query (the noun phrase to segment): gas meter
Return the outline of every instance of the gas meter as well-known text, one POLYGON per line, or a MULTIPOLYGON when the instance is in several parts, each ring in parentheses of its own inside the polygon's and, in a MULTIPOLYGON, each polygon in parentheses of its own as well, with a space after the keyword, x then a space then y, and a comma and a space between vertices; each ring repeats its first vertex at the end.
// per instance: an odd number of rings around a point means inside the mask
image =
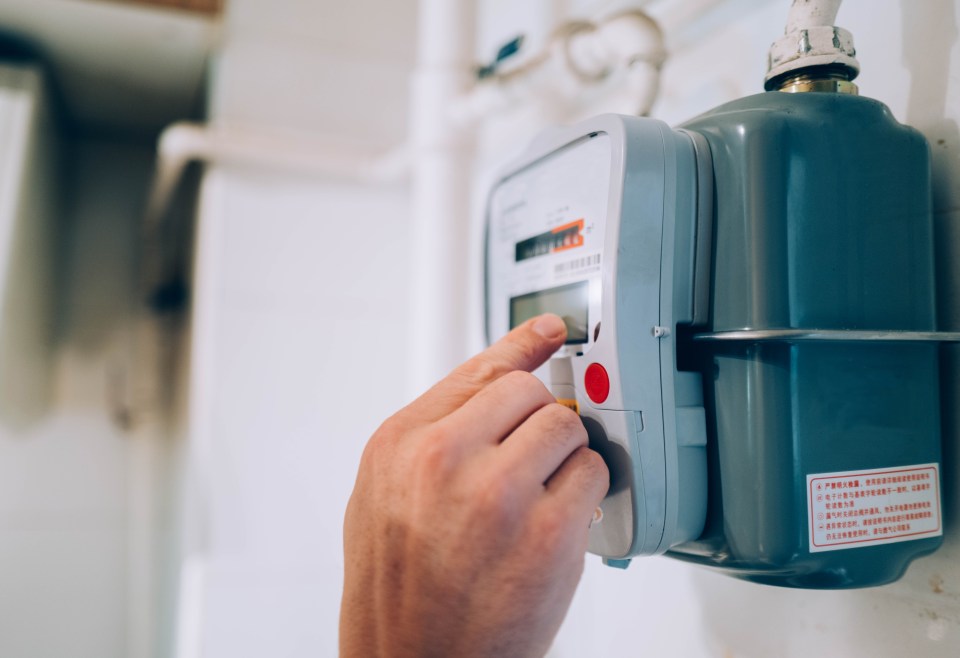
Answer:
POLYGON ((611 484, 600 521, 591 527, 589 549, 617 567, 638 556, 664 553, 758 582, 794 587, 841 588, 882 584, 899 578, 911 560, 936 549, 942 541, 939 345, 959 336, 936 331, 929 151, 922 134, 896 122, 883 104, 857 95, 850 69, 831 63, 788 71, 767 83, 771 91, 726 104, 675 129, 655 119, 607 115, 543 134, 495 183, 488 201, 486 260, 486 325, 490 341, 541 312, 557 313, 567 324, 567 342, 539 372, 558 400, 579 411, 593 446, 610 466, 611 484))

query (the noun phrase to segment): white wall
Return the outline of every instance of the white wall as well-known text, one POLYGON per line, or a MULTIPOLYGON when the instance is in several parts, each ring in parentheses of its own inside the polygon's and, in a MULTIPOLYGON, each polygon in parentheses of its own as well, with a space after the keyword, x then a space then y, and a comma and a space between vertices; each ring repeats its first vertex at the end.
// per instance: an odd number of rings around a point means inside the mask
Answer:
MULTIPOLYGON (((408 269, 408 195, 404 185, 380 186, 215 164, 208 167, 202 185, 194 298, 193 358, 184 555, 188 565, 181 582, 179 656, 232 657, 336 656, 339 601, 342 579, 341 522, 362 447, 379 422, 404 402, 402 365, 407 337, 408 269)), ((266 4, 255 0, 230 2, 223 49, 212 71, 212 123, 267 127, 271 132, 370 151, 390 149, 406 140, 408 82, 414 50, 414 2, 315 3, 291 0, 266 4)))
POLYGON ((397 193, 380 193, 370 198, 358 187, 251 175, 241 171, 219 169, 209 174, 205 186, 200 255, 218 252, 216 272, 200 266, 198 323, 211 319, 196 335, 197 367, 208 368, 207 395, 195 399, 194 416, 202 429, 192 436, 208 477, 202 504, 209 523, 199 546, 207 570, 206 613, 200 644, 203 656, 290 656, 334 654, 342 572, 340 522, 362 445, 384 416, 403 402, 400 371, 380 365, 402 359, 404 339, 406 217, 396 214, 404 199, 397 193))
MULTIPOLYGON (((340 524, 362 445, 377 423, 402 403, 407 293, 408 198, 403 187, 378 187, 214 165, 204 179, 195 305, 191 461, 186 550, 191 566, 183 583, 180 645, 187 657, 334 655, 342 564, 340 524)), ((607 569, 592 558, 570 614, 551 655, 790 656, 955 656, 960 636, 960 538, 948 527, 944 549, 914 564, 901 583, 871 591, 834 593, 788 591, 748 584, 662 558, 636 561, 626 573, 607 569)), ((213 119, 265 124, 384 148, 405 138, 406 77, 412 68, 414 3, 364 1, 334 8, 290 0, 265 8, 254 0, 233 0, 223 55, 214 70, 213 119)), ((935 154, 944 328, 960 328, 956 299, 960 274, 948 256, 960 249, 960 142, 955 125, 960 111, 960 52, 955 45, 960 1, 914 3, 889 0, 847 0, 838 21, 854 32, 862 64, 861 93, 888 102, 897 117, 927 132, 935 154), (905 56, 904 42, 916 49, 905 56)), ((761 90, 767 44, 782 32, 787 1, 731 0, 669 37, 673 51, 656 115, 675 123, 733 97, 761 90)), ((631 3, 486 0, 480 4, 479 51, 483 57, 520 32, 542 39, 553 22, 576 12, 589 16, 631 3)), ((476 224, 489 170, 543 122, 536 113, 519 112, 488 123, 481 133, 475 203, 463 216, 476 224)), ((950 412, 946 473, 958 476, 957 416, 950 412)), ((949 520, 956 524, 960 490, 947 488, 949 520)), ((674 14, 686 1, 654 2, 652 11, 674 14)), ((957 408, 955 382, 944 400, 949 409, 957 408)), ((479 309, 476 280, 470 294, 479 309)), ((956 350, 950 376, 956 382, 956 350)))

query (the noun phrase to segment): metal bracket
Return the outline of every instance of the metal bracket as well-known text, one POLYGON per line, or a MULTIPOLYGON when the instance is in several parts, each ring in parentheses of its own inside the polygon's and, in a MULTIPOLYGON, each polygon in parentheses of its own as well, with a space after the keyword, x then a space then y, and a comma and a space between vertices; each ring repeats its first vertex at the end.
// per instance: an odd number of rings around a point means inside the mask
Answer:
POLYGON ((863 341, 886 342, 940 342, 947 343, 960 342, 960 332, 935 332, 884 330, 837 330, 815 329, 745 329, 697 334, 693 337, 695 341, 735 341, 758 342, 846 342, 863 341))

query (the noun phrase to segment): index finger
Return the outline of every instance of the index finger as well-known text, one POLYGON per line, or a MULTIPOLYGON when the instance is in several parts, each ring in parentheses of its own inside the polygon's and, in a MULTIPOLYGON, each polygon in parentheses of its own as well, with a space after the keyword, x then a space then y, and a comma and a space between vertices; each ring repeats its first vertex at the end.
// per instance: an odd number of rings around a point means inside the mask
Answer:
POLYGON ((411 415, 423 422, 432 422, 444 417, 460 407, 486 386, 509 372, 520 370, 530 372, 544 363, 566 340, 566 326, 561 318, 552 314, 544 314, 529 320, 514 329, 492 346, 463 363, 406 408, 403 413, 411 415))

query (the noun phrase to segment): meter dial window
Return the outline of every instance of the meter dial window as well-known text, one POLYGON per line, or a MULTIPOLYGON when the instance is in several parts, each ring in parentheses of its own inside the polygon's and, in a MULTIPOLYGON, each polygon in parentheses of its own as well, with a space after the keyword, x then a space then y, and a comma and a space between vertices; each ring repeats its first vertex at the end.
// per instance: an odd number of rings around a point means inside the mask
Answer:
POLYGON ((534 317, 543 313, 553 313, 562 318, 567 328, 567 337, 566 344, 584 344, 588 342, 589 281, 581 282, 526 294, 511 298, 510 303, 510 327, 513 328, 534 317))
POLYGON ((612 141, 606 133, 597 132, 585 135, 527 164, 502 180, 492 193, 489 207, 487 243, 487 327, 489 339, 496 340, 512 328, 541 313, 550 312, 564 318, 568 333, 567 347, 559 352, 568 356, 584 354, 592 347, 594 327, 601 317, 603 256, 611 189, 614 179, 612 141))

